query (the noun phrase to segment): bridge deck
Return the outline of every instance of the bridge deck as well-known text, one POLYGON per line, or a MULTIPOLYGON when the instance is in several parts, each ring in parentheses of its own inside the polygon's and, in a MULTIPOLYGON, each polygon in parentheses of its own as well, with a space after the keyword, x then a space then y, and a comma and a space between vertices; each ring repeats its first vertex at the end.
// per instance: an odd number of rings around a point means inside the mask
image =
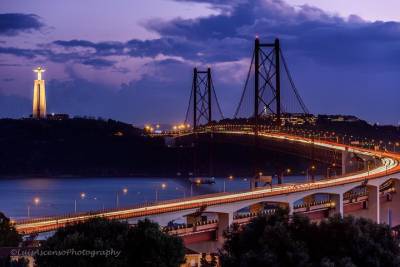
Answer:
MULTIPOLYGON (((75 214, 67 216, 58 216, 20 221, 15 222, 16 229, 22 233, 32 233, 53 230, 71 223, 81 222, 96 217, 102 217, 110 219, 124 219, 141 217, 159 214, 200 208, 206 206, 220 205, 248 200, 263 198, 271 196, 275 196, 338 186, 367 180, 371 180, 399 172, 400 168, 399 163, 400 159, 400 155, 384 151, 379 151, 345 145, 323 140, 313 140, 308 138, 296 136, 288 134, 264 132, 259 132, 260 137, 309 144, 335 150, 342 151, 346 150, 352 152, 378 158, 381 160, 382 165, 368 171, 364 171, 334 178, 310 183, 309 182, 292 185, 285 184, 268 188, 260 188, 232 193, 223 193, 204 195, 182 199, 177 199, 155 203, 144 204, 129 208, 104 211, 75 214)), ((245 135, 252 135, 253 133, 246 131, 225 131, 226 134, 245 135)))

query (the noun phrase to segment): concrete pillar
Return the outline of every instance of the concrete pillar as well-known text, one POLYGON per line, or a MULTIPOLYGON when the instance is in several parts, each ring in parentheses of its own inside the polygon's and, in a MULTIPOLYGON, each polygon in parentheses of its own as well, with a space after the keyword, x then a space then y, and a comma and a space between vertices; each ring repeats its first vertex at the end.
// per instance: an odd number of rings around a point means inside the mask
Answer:
POLYGON ((218 213, 218 225, 217 236, 217 240, 220 242, 224 242, 223 236, 223 232, 233 223, 233 213, 218 213))
POLYGON ((368 185, 368 208, 367 217, 375 222, 380 223, 380 206, 379 191, 379 187, 377 186, 372 186, 368 185))
POLYGON ((292 216, 294 212, 294 202, 289 202, 288 204, 289 212, 289 216, 292 216))
POLYGON ((391 224, 391 226, 395 226, 400 224, 400 208, 399 210, 400 202, 400 181, 396 179, 394 179, 394 187, 395 191, 393 192, 387 192, 385 197, 381 199, 380 205, 381 211, 380 216, 381 214, 380 221, 382 223, 391 224))
POLYGON ((341 163, 342 169, 342 175, 346 174, 347 170, 347 165, 350 157, 350 153, 348 151, 348 147, 346 147, 344 152, 343 150, 342 153, 342 165, 341 163))
MULTIPOLYGON (((339 193, 341 194, 335 194, 330 196, 331 200, 335 203, 335 209, 333 210, 333 214, 340 214, 343 218, 344 213, 343 208, 343 193, 339 193)), ((332 211, 331 214, 329 215, 332 215, 332 211)))

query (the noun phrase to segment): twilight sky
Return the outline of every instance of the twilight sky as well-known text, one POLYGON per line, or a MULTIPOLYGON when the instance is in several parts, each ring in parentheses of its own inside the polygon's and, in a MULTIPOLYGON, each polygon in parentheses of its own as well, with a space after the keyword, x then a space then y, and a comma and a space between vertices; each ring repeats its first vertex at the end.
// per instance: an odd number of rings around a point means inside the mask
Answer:
POLYGON ((216 90, 224 113, 228 116, 232 115, 239 99, 250 60, 254 36, 258 34, 263 42, 279 37, 294 80, 311 113, 354 114, 370 122, 398 124, 400 120, 400 12, 400 2, 396 0, 385 0, 383 5, 381 0, 220 0, 145 0, 129 0, 109 1, 105 0, 65 1, 41 0, 32 1, 20 0, 5 0, 0 7, 0 117, 15 117, 26 116, 31 113, 31 102, 34 74, 31 69, 41 64, 48 70, 44 74, 48 99, 48 111, 78 115, 102 116, 137 124, 152 122, 178 122, 183 121, 190 92, 192 68, 211 66, 216 90))

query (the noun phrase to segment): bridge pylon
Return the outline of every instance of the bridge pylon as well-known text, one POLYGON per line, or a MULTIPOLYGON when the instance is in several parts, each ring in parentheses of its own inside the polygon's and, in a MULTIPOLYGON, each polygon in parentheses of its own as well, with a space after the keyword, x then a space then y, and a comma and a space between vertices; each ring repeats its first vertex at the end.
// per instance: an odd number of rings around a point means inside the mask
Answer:
POLYGON ((234 118, 242 118, 251 116, 255 123, 259 123, 262 117, 267 117, 269 122, 273 121, 280 127, 282 116, 289 114, 310 114, 298 91, 288 67, 284 54, 281 48, 280 40, 278 38, 269 43, 261 43, 258 37, 254 40, 254 47, 250 65, 238 105, 234 114, 234 118), (250 113, 248 112, 246 103, 251 103, 251 109, 250 113), (254 80, 254 86, 248 86, 253 78, 254 80), (251 99, 251 101, 245 101, 245 99, 251 99))
POLYGON ((203 124, 208 124, 214 119, 213 112, 218 111, 221 118, 224 118, 219 104, 216 95, 212 79, 211 68, 209 67, 205 70, 199 70, 196 66, 193 70, 193 77, 191 93, 189 104, 186 114, 185 123, 189 122, 191 116, 192 116, 192 124, 194 131, 199 126, 203 124), (216 103, 217 110, 213 109, 216 103), (193 114, 189 115, 192 111, 193 114))
POLYGON ((276 116, 276 122, 279 127, 281 124, 281 94, 280 51, 280 44, 279 39, 275 39, 274 43, 261 43, 257 36, 255 40, 254 49, 254 68, 255 74, 254 83, 254 111, 253 116, 257 124, 260 115, 264 113, 269 112, 276 116), (268 98, 266 97, 267 93, 265 92, 267 88, 270 88, 272 92, 272 96, 268 98))

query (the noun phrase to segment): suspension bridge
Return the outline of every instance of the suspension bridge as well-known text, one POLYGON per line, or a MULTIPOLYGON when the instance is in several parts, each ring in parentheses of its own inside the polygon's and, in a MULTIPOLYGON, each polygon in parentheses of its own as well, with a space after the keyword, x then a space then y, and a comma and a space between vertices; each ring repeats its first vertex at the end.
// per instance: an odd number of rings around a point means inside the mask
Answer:
MULTIPOLYGON (((200 242, 212 239, 220 240, 225 229, 234 222, 244 224, 257 214, 267 212, 261 208, 260 203, 274 203, 288 207, 290 213, 304 213, 315 219, 321 219, 334 213, 366 217, 380 223, 387 223, 393 226, 400 224, 400 211, 394 207, 400 205, 400 154, 374 148, 366 148, 353 145, 337 139, 329 140, 307 135, 295 129, 287 129, 281 125, 285 114, 296 113, 307 115, 309 111, 301 98, 290 73, 278 39, 271 43, 261 43, 257 37, 255 41, 251 62, 240 99, 234 115, 235 121, 225 121, 214 86, 211 69, 201 70, 194 68, 190 99, 186 113, 186 123, 191 123, 193 128, 159 134, 177 139, 207 135, 211 133, 236 140, 252 140, 251 144, 257 149, 265 140, 271 145, 304 156, 306 151, 313 150, 312 158, 324 157, 325 153, 317 153, 324 150, 339 155, 335 163, 342 168, 342 174, 317 181, 313 180, 297 184, 289 184, 281 183, 274 186, 256 187, 240 192, 212 194, 145 204, 117 209, 97 211, 16 221, 15 226, 18 231, 25 234, 53 231, 68 224, 85 221, 97 217, 112 219, 125 220, 133 224, 142 219, 148 218, 166 227, 177 218, 186 218, 187 224, 180 228, 165 228, 172 233, 184 236, 187 242, 200 242), (366 162, 362 169, 352 170, 349 165, 354 154, 366 162), (326 202, 318 202, 313 197, 317 194, 330 195, 326 202), (198 221, 199 214, 213 214, 207 221, 198 221), (246 215, 237 212, 245 207, 250 207, 250 213, 246 215), (295 203, 303 199, 304 204, 299 206, 295 203), (254 86, 249 86, 252 81, 254 86)), ((256 165, 254 177, 259 173, 261 167, 256 165)))

